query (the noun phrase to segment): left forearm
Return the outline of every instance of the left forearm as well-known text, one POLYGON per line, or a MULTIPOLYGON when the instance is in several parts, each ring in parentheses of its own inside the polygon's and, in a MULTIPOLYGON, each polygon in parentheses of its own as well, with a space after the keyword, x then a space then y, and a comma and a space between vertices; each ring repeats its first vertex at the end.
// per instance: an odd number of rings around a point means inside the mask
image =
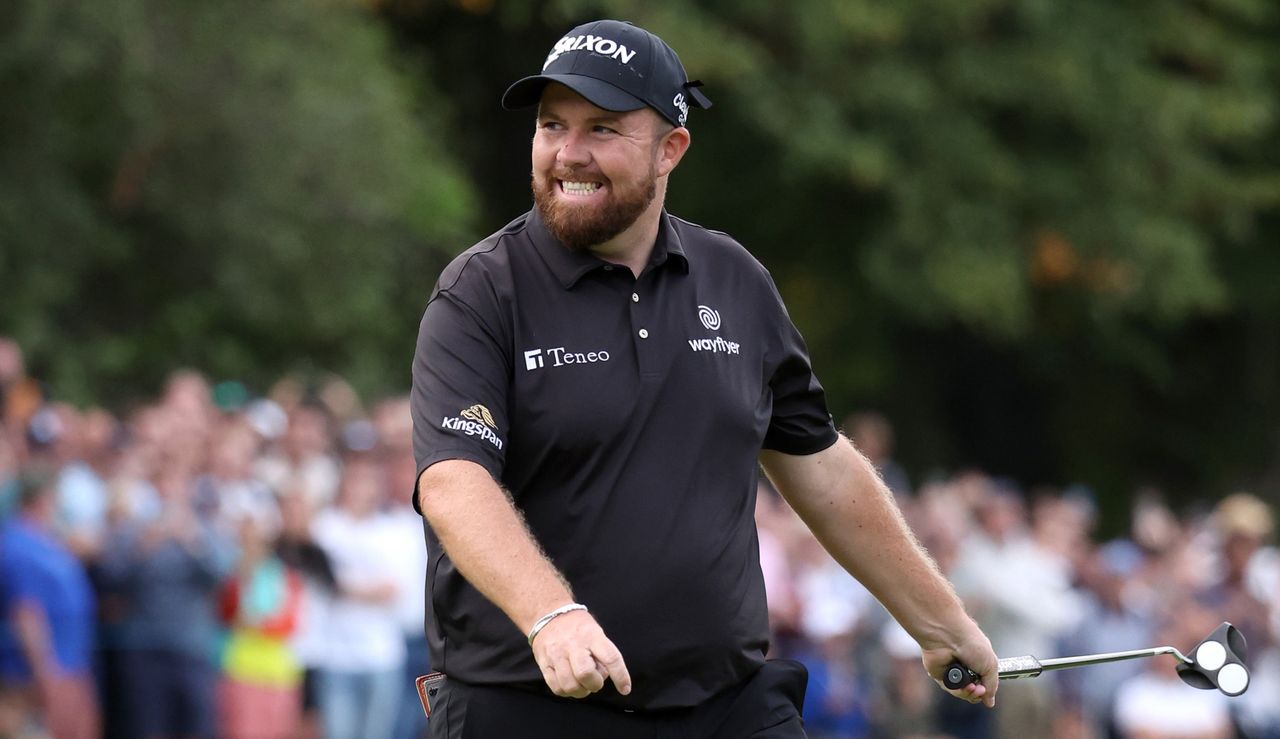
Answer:
POLYGON ((910 530, 892 496, 869 462, 843 437, 835 445, 797 464, 776 453, 765 452, 763 460, 771 479, 829 553, 878 598, 911 635, 924 645, 949 646, 956 633, 967 629, 967 615, 954 591, 910 530))

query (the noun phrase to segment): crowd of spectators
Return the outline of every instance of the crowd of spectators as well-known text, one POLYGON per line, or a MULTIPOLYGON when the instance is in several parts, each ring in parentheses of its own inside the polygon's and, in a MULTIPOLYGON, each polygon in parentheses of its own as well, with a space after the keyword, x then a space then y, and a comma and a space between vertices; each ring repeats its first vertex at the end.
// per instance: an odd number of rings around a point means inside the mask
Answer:
POLYGON ((391 398, 364 409, 346 384, 336 379, 312 390, 293 380, 282 381, 263 398, 252 399, 235 383, 212 386, 200 373, 174 372, 158 398, 118 416, 100 408, 81 410, 50 397, 24 370, 20 349, 0 338, 0 522, 0 737, 155 737, 388 739, 424 735, 425 723, 412 678, 428 671, 423 625, 426 558, 421 519, 409 505, 415 473, 407 398, 391 398))
MULTIPOLYGON (((421 736, 426 726, 411 679, 428 671, 423 629, 426 557, 420 519, 409 505, 415 469, 407 398, 389 398, 366 407, 340 378, 312 386, 287 378, 258 398, 236 383, 212 384, 196 371, 176 371, 156 399, 119 414, 61 403, 26 374, 18 345, 0 340, 0 737, 78 737, 384 738, 421 736)), ((952 581, 1002 656, 1075 654, 1171 644, 1187 650, 1225 619, 1240 627, 1249 639, 1252 686, 1237 700, 1183 686, 1169 657, 1068 671, 1003 685, 994 713, 946 698, 921 671, 918 648, 869 594, 831 560, 775 492, 762 483, 756 513, 776 656, 799 658, 811 671, 804 715, 810 737, 1062 737, 1280 737, 1280 556, 1271 545, 1272 513, 1256 496, 1235 493, 1180 518, 1152 490, 1137 495, 1130 535, 1102 543, 1094 539, 1094 505, 1084 489, 1021 491, 1011 483, 972 471, 913 486, 893 459, 889 422, 868 413, 849 419, 844 428, 879 467, 917 535, 952 581)))
POLYGON ((811 670, 805 713, 807 733, 815 739, 846 737, 980 738, 1127 739, 1280 739, 1280 554, 1272 544, 1274 513, 1258 496, 1240 492, 1214 497, 1178 516, 1154 489, 1136 491, 1128 534, 1101 542, 1095 534, 1096 512, 1093 496, 1084 488, 1021 490, 1015 484, 972 470, 911 487, 906 474, 892 461, 892 427, 877 414, 859 414, 845 421, 845 430, 882 471, 914 532, 955 586, 1001 656, 1063 656, 1132 650, 1167 644, 1188 652, 1225 620, 1234 623, 1247 637, 1251 681, 1247 693, 1235 698, 1187 687, 1177 675, 1173 656, 1111 663, 1002 683, 994 712, 947 698, 921 673, 918 647, 877 602, 830 559, 776 493, 762 485, 756 510, 776 655, 801 659, 811 670))

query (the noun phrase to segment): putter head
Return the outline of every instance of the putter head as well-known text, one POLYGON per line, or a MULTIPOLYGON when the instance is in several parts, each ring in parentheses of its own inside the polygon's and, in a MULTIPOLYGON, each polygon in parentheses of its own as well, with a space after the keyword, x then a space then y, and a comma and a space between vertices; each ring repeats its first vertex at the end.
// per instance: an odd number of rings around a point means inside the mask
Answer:
POLYGON ((1228 696, 1237 696, 1248 690, 1249 676, 1247 665, 1247 645, 1243 634, 1229 622, 1224 622, 1208 637, 1197 645, 1191 653, 1192 664, 1179 664, 1176 669, 1182 680, 1193 687, 1208 690, 1216 689, 1228 696))

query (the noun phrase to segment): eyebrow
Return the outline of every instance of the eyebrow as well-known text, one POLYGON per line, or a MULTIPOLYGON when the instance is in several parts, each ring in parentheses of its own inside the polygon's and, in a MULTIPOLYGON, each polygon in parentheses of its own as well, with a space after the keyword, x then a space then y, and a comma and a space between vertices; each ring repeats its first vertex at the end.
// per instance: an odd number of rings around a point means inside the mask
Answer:
MULTIPOLYGON (((603 115, 587 117, 584 122, 590 124, 607 123, 620 124, 623 120, 622 116, 617 113, 610 112, 603 115)), ((540 108, 537 114, 538 120, 549 118, 559 120, 563 120, 564 116, 557 115, 546 111, 540 108)))

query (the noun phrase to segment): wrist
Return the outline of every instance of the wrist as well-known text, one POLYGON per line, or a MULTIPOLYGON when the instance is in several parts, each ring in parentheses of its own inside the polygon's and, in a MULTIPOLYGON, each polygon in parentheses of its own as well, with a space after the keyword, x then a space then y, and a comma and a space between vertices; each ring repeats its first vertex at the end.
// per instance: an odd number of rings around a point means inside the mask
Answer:
POLYGON ((570 603, 554 609, 548 612, 538 619, 533 625, 527 635, 527 640, 530 647, 532 647, 534 641, 538 634, 553 620, 567 613, 578 611, 587 611, 587 606, 577 603, 570 603))

